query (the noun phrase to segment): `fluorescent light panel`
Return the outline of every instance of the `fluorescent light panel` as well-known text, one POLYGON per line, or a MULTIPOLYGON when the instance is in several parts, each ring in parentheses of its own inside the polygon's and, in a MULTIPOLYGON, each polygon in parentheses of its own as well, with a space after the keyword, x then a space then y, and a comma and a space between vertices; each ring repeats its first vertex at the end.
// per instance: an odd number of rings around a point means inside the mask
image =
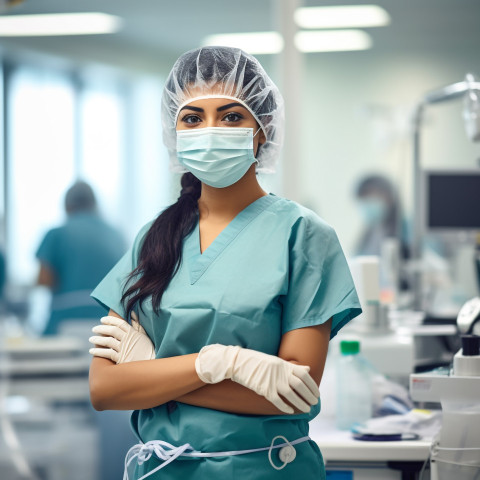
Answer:
POLYGON ((301 31, 296 34, 294 39, 296 47, 303 53, 315 52, 354 51, 370 49, 373 43, 369 34, 361 30, 331 30, 329 31, 301 31))
POLYGON ((375 27, 384 26, 390 24, 390 17, 387 11, 381 7, 376 5, 350 5, 346 6, 331 6, 309 7, 303 7, 296 10, 294 16, 295 21, 299 27, 307 29, 353 28, 362 27, 375 27))
POLYGON ((122 26, 123 20, 119 17, 102 13, 91 12, 91 13, 48 14, 30 15, 14 15, 0 16, 0 36, 48 36, 102 34, 113 33, 119 30, 122 26))
POLYGON ((206 46, 226 46, 239 48, 251 54, 273 54, 280 53, 283 49, 284 43, 283 38, 279 32, 254 32, 252 33, 218 34, 209 36, 205 38, 203 44, 206 46))
MULTIPOLYGON (((371 48, 373 44, 372 40, 369 34, 361 30, 350 29, 346 30, 310 31, 301 31, 296 33, 295 40, 295 45, 301 51, 307 53, 319 52, 352 51, 365 50, 371 48)), ((274 54, 279 53, 283 50, 284 42, 282 36, 277 32, 258 32, 256 33, 220 34, 206 37, 203 43, 204 45, 219 46, 227 46, 240 48, 251 54, 274 54)))

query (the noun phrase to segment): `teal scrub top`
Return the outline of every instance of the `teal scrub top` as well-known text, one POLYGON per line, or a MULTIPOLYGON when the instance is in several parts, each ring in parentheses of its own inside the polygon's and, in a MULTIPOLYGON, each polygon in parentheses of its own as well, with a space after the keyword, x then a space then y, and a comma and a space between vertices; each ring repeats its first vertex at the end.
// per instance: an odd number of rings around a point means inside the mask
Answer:
MULTIPOLYGON (((216 343, 239 346, 277 355, 282 335, 291 330, 321 324, 333 317, 331 337, 335 336, 341 327, 362 312, 346 260, 334 230, 315 214, 294 202, 270 194, 260 198, 241 211, 202 254, 200 244, 198 218, 194 230, 184 239, 182 263, 162 297, 159 315, 154 314, 151 301, 146 300, 142 310, 137 311, 140 321, 154 344, 157 359, 198 352, 205 345, 216 343)), ((308 422, 319 413, 320 404, 315 405, 309 414, 264 416, 234 414, 172 401, 154 408, 134 411, 132 415, 132 426, 140 441, 163 440, 177 446, 190 443, 194 449, 206 452, 241 450, 268 447, 275 436, 282 435, 291 441, 308 434, 308 422)), ((269 463, 267 452, 216 458, 178 459, 148 478, 169 479, 192 478, 198 479, 227 478, 230 474, 237 478, 260 479, 325 478, 322 456, 315 442, 309 441, 295 445, 297 458, 280 471, 274 470, 269 463)), ((126 277, 135 267, 144 236, 151 225, 146 225, 139 233, 132 248, 95 289, 92 296, 104 306, 125 317, 125 310, 120 301, 126 277)), ((137 467, 136 479, 162 463, 154 457, 137 467)))
POLYGON ((104 311, 90 296, 93 289, 119 260, 126 251, 126 246, 123 238, 120 233, 109 225, 98 214, 87 212, 81 212, 69 215, 65 224, 47 232, 36 253, 36 257, 53 271, 56 282, 53 291, 50 317, 43 333, 49 335, 58 333, 58 329, 62 322, 70 320, 99 318, 103 315, 104 311))

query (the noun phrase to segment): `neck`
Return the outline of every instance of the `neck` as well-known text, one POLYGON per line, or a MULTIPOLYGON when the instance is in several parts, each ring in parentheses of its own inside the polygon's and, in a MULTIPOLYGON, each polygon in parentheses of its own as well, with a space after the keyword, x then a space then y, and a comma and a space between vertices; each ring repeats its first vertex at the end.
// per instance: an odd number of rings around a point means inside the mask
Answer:
POLYGON ((245 175, 237 182, 233 185, 225 188, 215 188, 202 183, 201 195, 198 202, 200 215, 201 220, 207 217, 231 220, 241 211, 249 205, 261 197, 268 194, 262 189, 258 183, 255 172, 255 165, 252 165, 245 175))

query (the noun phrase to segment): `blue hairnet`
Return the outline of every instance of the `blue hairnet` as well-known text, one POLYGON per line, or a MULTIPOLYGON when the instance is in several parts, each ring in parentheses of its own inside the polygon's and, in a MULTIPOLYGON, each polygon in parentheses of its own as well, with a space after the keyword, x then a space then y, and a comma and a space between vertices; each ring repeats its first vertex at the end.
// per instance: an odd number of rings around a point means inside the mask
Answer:
POLYGON ((254 117, 265 134, 266 140, 257 153, 257 172, 270 173, 275 172, 275 166, 283 140, 284 126, 284 102, 279 90, 266 73, 256 58, 237 48, 208 46, 196 49, 185 53, 176 61, 166 81, 162 99, 162 116, 163 140, 169 152, 172 170, 178 172, 187 171, 178 163, 176 148, 176 131, 177 115, 182 107, 197 99, 210 97, 231 98, 243 104, 254 117))

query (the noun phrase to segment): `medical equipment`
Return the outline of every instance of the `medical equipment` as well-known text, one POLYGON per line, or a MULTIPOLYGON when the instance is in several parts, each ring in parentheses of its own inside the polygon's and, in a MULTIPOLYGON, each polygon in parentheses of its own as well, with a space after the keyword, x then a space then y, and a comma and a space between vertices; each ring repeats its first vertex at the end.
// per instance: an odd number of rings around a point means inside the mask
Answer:
POLYGON ((362 307, 363 313, 347 328, 350 332, 348 338, 354 340, 359 340, 362 345, 362 353, 373 366, 381 373, 405 385, 408 383, 408 377, 414 368, 414 336, 409 332, 397 330, 390 320, 392 313, 389 306, 380 303, 380 274, 379 257, 373 256, 359 256, 352 259, 349 264, 362 307))
MULTIPOLYGON (((475 141, 480 140, 480 121, 478 121, 478 111, 480 107, 478 100, 478 95, 480 91, 480 82, 474 81, 473 75, 468 74, 465 81, 452 84, 438 90, 428 92, 417 105, 414 120, 413 149, 413 163, 414 203, 415 207, 413 211, 413 236, 411 254, 413 264, 419 263, 422 255, 423 221, 420 207, 423 197, 422 193, 423 187, 422 182, 420 154, 420 133, 426 107, 431 104, 439 103, 459 98, 465 98, 466 94, 470 100, 466 102, 464 118, 468 123, 468 136, 475 141)), ((414 310, 422 310, 423 304, 422 273, 417 266, 412 278, 413 306, 414 310)))
MULTIPOLYGON (((430 463, 432 480, 449 480, 453 478, 460 480, 472 480, 478 478, 480 471, 480 337, 473 335, 463 335, 462 340, 462 349, 455 355, 451 372, 445 369, 421 374, 412 374, 410 378, 410 391, 413 399, 417 401, 441 402, 443 413, 442 427, 440 433, 432 442, 430 463)), ((457 321, 459 328, 463 331, 469 331, 477 319, 476 301, 461 310, 462 315, 457 321)))
POLYGON ((475 260, 475 234, 480 228, 480 209, 476 206, 480 204, 480 169, 444 170, 428 170, 423 173, 424 198, 421 206, 424 230, 429 236, 426 243, 431 245, 429 251, 424 257, 424 265, 430 264, 430 269, 424 267, 425 281, 429 294, 423 298, 429 298, 424 307, 431 315, 439 317, 449 317, 453 321, 461 305, 468 299, 478 294, 479 290, 475 260), (444 270, 439 269, 441 263, 436 266, 427 260, 433 254, 438 254, 438 262, 444 262, 444 270))
POLYGON ((424 170, 424 190, 425 194, 423 205, 424 225, 429 231, 468 230, 480 230, 480 224, 480 188, 480 169, 467 169, 463 170, 424 170))
POLYGON ((427 410, 412 409, 403 414, 395 414, 373 418, 363 424, 355 426, 352 430, 352 437, 357 440, 368 441, 382 441, 413 440, 423 438, 429 438, 438 433, 441 425, 441 411, 437 410, 432 411, 427 410))
POLYGON ((381 441, 359 441, 353 438, 350 431, 341 431, 336 428, 334 419, 321 415, 310 423, 310 436, 319 446, 326 463, 327 479, 356 480, 396 480, 417 478, 414 473, 419 471, 429 452, 429 441, 423 440, 381 441))
POLYGON ((464 99, 464 104, 463 115, 465 124, 465 128, 467 135, 471 141, 475 142, 480 141, 480 102, 479 93, 475 86, 475 77, 471 74, 467 74, 465 80, 468 87, 468 91, 464 99))
POLYGON ((468 334, 473 333, 474 326, 480 319, 480 297, 475 297, 464 304, 459 313, 457 319, 457 324, 459 329, 461 333, 468 334))
POLYGON ((368 332, 373 330, 377 330, 387 331, 388 327, 384 322, 381 316, 380 305, 380 280, 379 257, 375 256, 359 256, 352 259, 349 263, 350 268, 357 292, 363 311, 356 321, 355 326, 357 330, 368 332))

